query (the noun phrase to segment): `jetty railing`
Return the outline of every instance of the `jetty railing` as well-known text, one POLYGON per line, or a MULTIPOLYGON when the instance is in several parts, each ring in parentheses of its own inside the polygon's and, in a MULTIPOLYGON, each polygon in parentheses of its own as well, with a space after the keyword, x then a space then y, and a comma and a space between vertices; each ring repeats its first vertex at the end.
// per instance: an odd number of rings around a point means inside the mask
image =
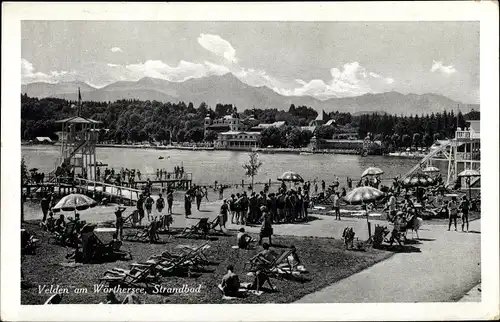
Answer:
POLYGON ((119 186, 98 181, 80 178, 74 178, 75 186, 77 191, 84 192, 91 192, 97 194, 101 193, 105 195, 119 199, 121 204, 126 200, 131 205, 139 199, 139 195, 144 191, 129 187, 119 186))

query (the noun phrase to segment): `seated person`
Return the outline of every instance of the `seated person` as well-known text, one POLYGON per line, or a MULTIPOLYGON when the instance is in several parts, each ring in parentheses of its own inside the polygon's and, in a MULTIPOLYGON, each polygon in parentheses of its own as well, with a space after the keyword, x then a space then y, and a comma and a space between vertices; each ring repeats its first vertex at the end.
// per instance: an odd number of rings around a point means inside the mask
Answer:
POLYGON ((223 276, 222 281, 220 286, 225 296, 237 296, 240 286, 239 276, 234 273, 234 266, 230 264, 227 268, 227 273, 223 276))
POLYGON ((112 250, 116 250, 116 251, 120 250, 122 243, 122 241, 118 239, 118 235, 115 231, 115 233, 113 233, 113 239, 110 241, 108 245, 114 249, 112 250))
POLYGON ((393 243, 395 241, 397 241, 399 245, 401 245, 400 236, 401 231, 402 227, 402 216, 404 215, 402 211, 398 212, 394 220, 393 225, 394 225, 393 228, 390 239, 390 243, 391 247, 393 243))
POLYGON ((274 286, 271 283, 269 276, 263 271, 258 270, 260 271, 256 271, 255 278, 252 283, 247 289, 256 290, 258 293, 267 281, 272 290, 275 290, 274 286))
POLYGON ((253 238, 246 233, 244 228, 240 228, 238 233, 237 236, 237 246, 238 244, 239 248, 244 249, 248 248, 253 238))
POLYGON ((45 222, 44 222, 41 223, 43 229, 44 228, 48 231, 54 231, 55 227, 55 225, 56 219, 54 219, 52 211, 49 211, 49 215, 45 222))
POLYGON ((255 257, 265 263, 270 264, 277 258, 277 253, 272 250, 268 248, 270 247, 268 243, 263 243, 263 251, 259 252, 255 257))
POLYGON ((119 304, 121 303, 117 298, 114 292, 112 291, 106 295, 106 302, 105 300, 104 304, 119 304))
POLYGON ((59 218, 56 220, 55 225, 55 230, 59 231, 63 231, 65 226, 66 226, 65 218, 63 214, 61 214, 59 218))
POLYGON ((296 251, 296 247, 293 245, 291 245, 290 250, 291 248, 292 252, 288 257, 288 260, 291 266, 294 267, 301 265, 301 262, 299 257, 296 251))

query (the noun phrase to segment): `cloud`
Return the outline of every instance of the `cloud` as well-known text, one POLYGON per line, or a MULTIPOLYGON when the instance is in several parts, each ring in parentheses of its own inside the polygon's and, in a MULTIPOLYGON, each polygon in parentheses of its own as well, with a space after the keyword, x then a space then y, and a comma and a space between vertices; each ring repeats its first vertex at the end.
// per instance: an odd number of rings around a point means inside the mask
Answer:
POLYGON ((110 50, 114 53, 119 52, 123 52, 123 50, 119 47, 112 47, 110 50))
POLYGON ((320 79, 314 79, 308 82, 301 79, 295 79, 295 82, 303 86, 287 90, 281 91, 288 95, 301 96, 306 95, 315 97, 319 99, 326 99, 334 97, 346 97, 359 95, 387 90, 389 85, 394 83, 394 79, 382 76, 373 72, 369 72, 357 62, 351 62, 343 65, 342 70, 337 68, 332 68, 330 71, 332 78, 330 81, 326 82, 320 79))
POLYGON ((444 66, 442 61, 433 61, 432 67, 431 67, 430 71, 433 72, 439 71, 440 73, 448 75, 457 72, 457 70, 452 66, 454 65, 444 66))
POLYGON ((59 71, 50 71, 49 74, 44 73, 40 72, 35 72, 35 69, 32 63, 22 57, 21 62, 21 80, 23 84, 37 82, 55 83, 63 81, 68 81, 68 76, 69 76, 68 72, 63 70, 59 71))
POLYGON ((199 44, 204 48, 221 57, 225 58, 228 62, 235 63, 237 62, 235 50, 229 42, 217 35, 205 34, 202 33, 197 39, 199 44))
POLYGON ((146 63, 126 65, 126 69, 132 72, 133 77, 149 77, 162 79, 174 82, 182 82, 192 78, 199 78, 214 75, 224 75, 230 71, 227 67, 205 61, 203 64, 199 63, 194 63, 181 60, 177 66, 171 66, 159 60, 149 60, 145 62, 146 63))

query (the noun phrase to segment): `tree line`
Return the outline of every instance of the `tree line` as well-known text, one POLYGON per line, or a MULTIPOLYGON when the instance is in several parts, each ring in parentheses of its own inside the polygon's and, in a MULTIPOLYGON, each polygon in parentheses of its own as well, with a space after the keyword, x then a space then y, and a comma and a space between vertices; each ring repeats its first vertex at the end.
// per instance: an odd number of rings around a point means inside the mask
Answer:
MULTIPOLYGON (((247 109, 240 113, 241 118, 250 126, 260 123, 270 123, 278 121, 286 121, 286 126, 279 128, 272 127, 262 130, 260 146, 291 147, 300 147, 307 146, 314 135, 319 139, 331 139, 333 135, 357 130, 358 137, 362 139, 368 136, 372 139, 383 141, 395 147, 418 146, 430 146, 435 140, 453 137, 457 126, 462 128, 466 127, 466 120, 478 120, 480 115, 478 111, 472 111, 466 114, 445 111, 422 116, 410 116, 383 114, 374 114, 354 115, 337 111, 329 113, 329 117, 335 120, 335 126, 318 126, 313 133, 308 129, 301 129, 300 126, 306 126, 319 115, 314 109, 304 106, 296 106, 292 104, 288 111, 273 109, 247 109)), ((213 131, 204 131, 204 120, 207 115, 212 118, 219 118, 232 113, 235 108, 232 104, 217 104, 213 110, 205 102, 196 107, 191 103, 179 102, 175 103, 167 102, 131 100, 120 100, 113 102, 102 102, 86 101, 82 103, 81 115, 101 122, 100 142, 126 143, 147 141, 204 142, 211 142, 217 139, 217 133, 213 131)), ((21 97, 21 140, 31 140, 42 135, 57 139, 56 132, 59 130, 55 121, 76 115, 76 102, 55 98, 32 98, 23 93, 21 97)))

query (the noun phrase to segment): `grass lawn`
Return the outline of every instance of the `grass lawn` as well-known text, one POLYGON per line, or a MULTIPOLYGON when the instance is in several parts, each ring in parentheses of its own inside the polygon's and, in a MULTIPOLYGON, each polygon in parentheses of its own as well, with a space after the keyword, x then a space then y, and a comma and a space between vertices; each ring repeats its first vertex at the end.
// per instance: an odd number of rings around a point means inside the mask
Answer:
MULTIPOLYGON (((142 301, 149 304, 172 303, 178 304, 197 303, 288 303, 297 300, 305 295, 318 290, 391 256, 392 252, 383 250, 369 249, 365 251, 344 250, 342 242, 336 239, 286 236, 274 236, 275 251, 279 252, 293 244, 297 249, 301 260, 308 271, 304 276, 305 280, 301 281, 272 279, 273 285, 277 287, 278 292, 265 292, 259 296, 250 294, 247 298, 228 301, 223 299, 217 285, 226 271, 226 265, 233 264, 242 282, 250 282, 252 277, 247 276, 243 268, 244 263, 262 249, 246 250, 232 249, 231 246, 236 244, 235 232, 230 230, 231 236, 215 236, 210 242, 211 247, 207 252, 208 257, 214 264, 207 267, 209 271, 200 273, 196 276, 162 276, 158 283, 165 287, 182 287, 185 283, 190 287, 197 287, 201 284, 201 292, 197 293, 159 295, 155 294, 138 295, 142 301)), ((132 261, 120 261, 69 267, 60 265, 67 262, 65 256, 71 249, 56 245, 48 244, 49 233, 40 230, 34 222, 22 225, 29 231, 36 234, 41 240, 41 246, 36 250, 35 255, 24 255, 22 262, 24 277, 32 286, 21 290, 21 304, 43 304, 50 295, 39 292, 39 285, 58 285, 69 289, 69 294, 64 294, 62 304, 96 304, 105 300, 105 293, 94 293, 94 285, 98 284, 105 271, 115 267, 126 268, 135 261, 145 261, 152 255, 161 253, 166 250, 175 252, 175 246, 182 244, 201 245, 204 240, 175 238, 175 236, 161 235, 160 244, 151 244, 125 241, 122 248, 131 252, 133 256, 132 261), (87 288, 88 293, 74 293, 74 288, 87 288)), ((110 238, 111 233, 99 233, 99 237, 105 241, 110 238)), ((125 294, 118 294, 120 300, 125 294)))

